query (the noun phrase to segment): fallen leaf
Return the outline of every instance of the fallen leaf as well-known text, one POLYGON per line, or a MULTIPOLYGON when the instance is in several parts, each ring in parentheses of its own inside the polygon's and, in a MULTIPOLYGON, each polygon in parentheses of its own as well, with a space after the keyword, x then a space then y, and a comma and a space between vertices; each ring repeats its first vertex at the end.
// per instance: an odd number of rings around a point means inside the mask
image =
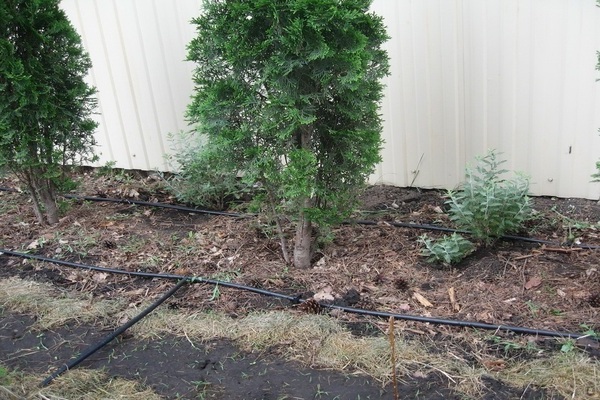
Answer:
POLYGON ((108 276, 108 274, 106 273, 98 272, 100 273, 95 273, 92 278, 95 282, 100 283, 104 282, 108 276))
POLYGON ((542 282, 541 278, 534 276, 525 283, 524 288, 527 290, 540 286, 542 282))
POLYGON ((405 312, 410 310, 411 308, 409 304, 403 303, 405 304, 400 304, 400 306, 398 307, 400 311, 401 311, 405 312))
POLYGON ((493 360, 485 360, 482 362, 483 364, 488 370, 493 371, 499 371, 505 368, 506 366, 505 361, 501 359, 495 359, 493 360))
POLYGON ((413 293, 413 298, 414 298, 425 307, 433 307, 433 304, 420 294, 416 292, 413 293))
POLYGON ((327 286, 313 296, 314 300, 319 301, 324 301, 322 300, 328 301, 332 301, 335 299, 332 293, 333 289, 329 286, 327 286))
POLYGON ((420 371, 417 371, 413 373, 413 377, 416 378, 420 379, 424 379, 428 377, 428 374, 425 373, 420 371))
POLYGON ((34 241, 30 243, 27 247, 27 249, 35 249, 39 247, 40 245, 38 240, 34 240, 34 241))
POLYGON ((557 294, 561 297, 566 297, 566 293, 562 290, 561 289, 557 289, 557 294))

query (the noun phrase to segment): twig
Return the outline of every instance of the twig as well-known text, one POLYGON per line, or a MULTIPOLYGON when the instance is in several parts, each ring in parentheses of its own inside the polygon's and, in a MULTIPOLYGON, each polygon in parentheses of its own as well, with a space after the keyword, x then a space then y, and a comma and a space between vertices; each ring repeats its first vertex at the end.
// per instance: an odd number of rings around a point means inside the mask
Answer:
POLYGON ((18 399, 19 397, 7 388, 3 386, 0 386, 0 390, 2 390, 9 395, 11 399, 18 399))
POLYGON ((396 362, 395 357, 395 345, 394 322, 395 320, 393 316, 390 316, 389 321, 389 329, 388 333, 389 337, 391 352, 391 358, 390 356, 392 367, 392 380, 394 391, 394 400, 399 400, 399 396, 397 384, 396 362))
POLYGON ((454 383, 456 383, 456 382, 451 375, 440 369, 431 365, 424 363, 416 361, 413 361, 414 363, 422 365, 430 368, 439 372, 445 376, 451 381, 454 383))
POLYGON ((183 331, 184 335, 187 340, 194 349, 198 349, 190 339, 186 331, 184 329, 183 331))
POLYGON ((561 253, 568 254, 572 253, 572 252, 584 250, 585 249, 579 248, 561 248, 545 247, 540 248, 545 251, 561 253))
POLYGON ((530 381, 523 391, 522 395, 520 396, 520 400, 523 399, 532 382, 530 381))

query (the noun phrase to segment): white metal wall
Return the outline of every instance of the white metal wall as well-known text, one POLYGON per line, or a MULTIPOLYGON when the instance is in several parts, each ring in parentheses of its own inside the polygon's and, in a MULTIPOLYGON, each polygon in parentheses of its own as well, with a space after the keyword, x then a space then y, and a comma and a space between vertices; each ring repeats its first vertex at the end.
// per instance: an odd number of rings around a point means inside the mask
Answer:
MULTIPOLYGON (((600 75, 595 69, 596 51, 600 49, 600 10, 592 0, 374 0, 373 10, 385 18, 391 40, 386 45, 393 63, 381 112, 385 120, 383 160, 371 181, 406 186, 453 188, 461 181, 466 163, 491 148, 498 149, 508 161, 506 168, 524 171, 532 177, 532 192, 536 194, 593 198, 600 198, 600 184, 588 182, 596 160, 600 158, 600 82, 594 82, 600 75)), ((62 5, 81 35, 94 64, 90 79, 99 91, 100 108, 98 138, 102 164, 112 159, 118 167, 141 169, 170 169, 163 156, 171 147, 166 135, 188 128, 183 116, 192 91, 192 63, 185 62, 186 46, 195 34, 189 20, 200 13, 201 0, 63 0, 62 5)))

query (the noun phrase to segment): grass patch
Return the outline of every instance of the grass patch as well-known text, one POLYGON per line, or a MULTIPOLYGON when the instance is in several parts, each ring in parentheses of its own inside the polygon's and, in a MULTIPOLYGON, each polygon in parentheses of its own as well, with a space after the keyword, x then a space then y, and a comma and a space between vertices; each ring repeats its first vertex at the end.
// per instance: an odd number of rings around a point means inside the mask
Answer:
POLYGON ((54 383, 45 388, 39 388, 39 384, 44 377, 10 370, 0 367, 0 371, 4 371, 5 375, 0 380, 0 398, 6 400, 38 399, 43 400, 71 400, 75 399, 96 400, 116 399, 131 400, 160 400, 161 397, 148 388, 144 387, 137 382, 119 378, 110 377, 102 372, 97 370, 76 369, 56 379, 54 383))
POLYGON ((124 302, 117 300, 97 300, 90 296, 76 296, 66 291, 56 289, 53 285, 30 281, 26 281, 19 278, 12 277, 7 279, 0 280, 0 308, 19 313, 37 316, 34 328, 42 330, 70 323, 103 323, 111 320, 113 315, 123 308, 124 302))
MULTIPOLYGON (((184 311, 160 307, 129 330, 137 337, 156 340, 169 335, 185 337, 192 342, 206 342, 217 339, 232 340, 245 351, 276 351, 286 358, 314 367, 364 373, 385 384, 391 382, 390 345, 388 337, 355 337, 334 318, 323 315, 300 314, 289 311, 273 311, 249 314, 241 319, 211 312, 188 313, 184 311)), ((446 377, 451 387, 469 396, 476 396, 484 391, 483 377, 489 376, 517 387, 534 387, 548 389, 550 396, 557 394, 570 398, 592 398, 600 393, 600 362, 577 350, 566 353, 560 351, 544 353, 543 357, 532 356, 517 360, 505 357, 499 370, 490 369, 484 364, 485 354, 477 354, 469 361, 458 356, 450 356, 448 348, 436 348, 437 343, 405 338, 400 332, 396 337, 396 369, 400 380, 407 377, 440 374, 446 377)), ((0 281, 0 309, 38 315, 37 328, 44 329, 68 322, 86 322, 107 323, 132 318, 149 304, 142 304, 135 308, 127 308, 119 301, 96 301, 89 297, 75 295, 54 289, 49 285, 12 278, 0 281)), ((104 387, 109 384, 101 375, 95 376, 88 371, 77 369, 66 374, 54 387, 77 393, 78 387, 104 387)), ((13 382, 16 378, 0 370, 0 383, 9 379, 8 389, 12 391, 20 385, 13 382)), ((54 398, 97 398, 56 394, 54 398)), ((136 397, 135 390, 131 397, 117 397, 134 399, 151 397, 136 397)), ((476 349, 462 349, 476 353, 476 349)), ((455 347, 465 347, 457 342, 455 347)), ((448 341, 443 346, 453 346, 448 341)), ((464 339, 468 331, 461 334, 464 339)))

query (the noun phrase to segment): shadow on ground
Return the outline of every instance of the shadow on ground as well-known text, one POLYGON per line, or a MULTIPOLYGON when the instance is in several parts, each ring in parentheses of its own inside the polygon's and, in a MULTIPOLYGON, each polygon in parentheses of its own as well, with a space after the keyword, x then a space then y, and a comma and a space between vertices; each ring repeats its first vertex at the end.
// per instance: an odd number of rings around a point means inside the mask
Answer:
MULTIPOLYGON (((167 399, 278 399, 394 399, 392 386, 382 387, 379 383, 361 375, 307 368, 297 363, 285 361, 270 353, 246 353, 228 341, 213 341, 205 343, 192 343, 185 338, 167 337, 154 341, 132 337, 126 333, 87 359, 79 366, 90 369, 103 369, 108 375, 132 379, 146 384, 167 399)), ((93 344, 97 343, 110 332, 97 330, 94 326, 70 326, 48 331, 34 331, 29 329, 35 320, 29 316, 4 313, 0 327, 0 363, 9 368, 30 372, 49 374, 93 344)), ((429 374, 428 378, 400 377, 399 393, 401 399, 464 399, 464 396, 448 388, 447 379, 441 375, 429 374)), ((480 398, 485 399, 534 399, 545 398, 542 393, 532 390, 516 389, 489 378, 486 382, 487 388, 480 398)))

